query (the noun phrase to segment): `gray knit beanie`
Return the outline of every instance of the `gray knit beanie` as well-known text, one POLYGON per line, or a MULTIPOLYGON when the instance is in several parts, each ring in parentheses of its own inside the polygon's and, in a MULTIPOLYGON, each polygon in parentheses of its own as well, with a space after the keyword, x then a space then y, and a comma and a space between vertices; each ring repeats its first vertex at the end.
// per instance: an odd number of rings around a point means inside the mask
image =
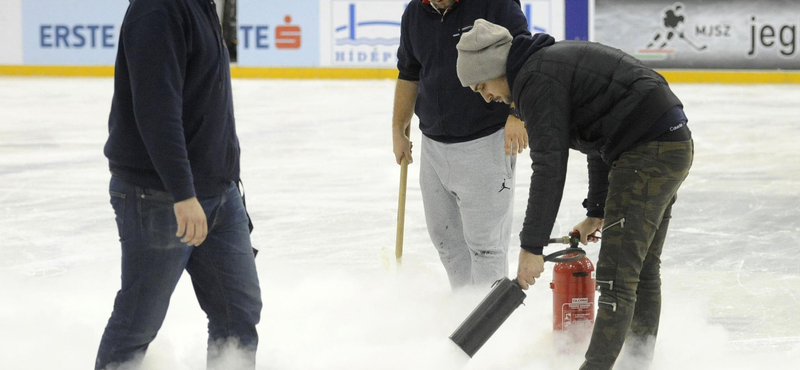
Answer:
POLYGON ((458 51, 457 68, 458 77, 464 87, 488 81, 506 75, 506 63, 513 38, 507 29, 482 19, 477 19, 471 30, 463 34, 456 47, 458 51))

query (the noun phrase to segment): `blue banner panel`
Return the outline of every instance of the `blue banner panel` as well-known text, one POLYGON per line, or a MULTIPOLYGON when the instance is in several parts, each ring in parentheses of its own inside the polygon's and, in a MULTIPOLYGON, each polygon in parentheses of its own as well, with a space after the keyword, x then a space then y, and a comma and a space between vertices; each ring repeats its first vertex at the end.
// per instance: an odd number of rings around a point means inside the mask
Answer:
POLYGON ((30 65, 114 65, 119 36, 119 29, 129 4, 128 0, 26 0, 22 2, 23 34, 23 63, 30 65))
POLYGON ((292 0, 239 0, 237 4, 238 8, 238 48, 238 65, 247 66, 315 67, 320 65, 319 24, 319 2, 315 2, 292 0))
POLYGON ((565 40, 580 40, 589 41, 589 4, 588 0, 565 0, 565 40))

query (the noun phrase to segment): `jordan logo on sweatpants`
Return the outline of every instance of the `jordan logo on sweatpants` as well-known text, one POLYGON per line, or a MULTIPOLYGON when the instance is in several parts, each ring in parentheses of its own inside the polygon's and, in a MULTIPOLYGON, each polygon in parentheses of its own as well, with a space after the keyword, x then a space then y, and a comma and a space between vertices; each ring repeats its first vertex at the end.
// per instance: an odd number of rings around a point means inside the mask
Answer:
POLYGON ((504 178, 503 184, 502 182, 501 189, 498 191, 501 192, 506 189, 509 189, 510 191, 510 188, 506 186, 506 181, 504 178))

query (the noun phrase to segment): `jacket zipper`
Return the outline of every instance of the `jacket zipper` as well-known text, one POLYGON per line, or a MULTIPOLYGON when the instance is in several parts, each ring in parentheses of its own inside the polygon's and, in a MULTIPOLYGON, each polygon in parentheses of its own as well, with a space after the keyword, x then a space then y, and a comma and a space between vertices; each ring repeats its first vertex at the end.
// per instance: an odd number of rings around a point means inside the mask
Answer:
POLYGON ((452 7, 452 6, 448 8, 443 12, 439 10, 436 6, 431 3, 431 7, 441 16, 440 21, 441 24, 442 22, 443 24, 445 15, 449 12, 452 7))
POLYGON ((212 25, 216 38, 219 54, 219 62, 218 67, 219 79, 218 86, 221 90, 223 87, 223 78, 224 72, 223 68, 224 60, 224 50, 223 50, 220 20, 217 14, 216 7, 214 0, 209 0, 207 7, 212 13, 213 17, 208 17, 211 19, 212 25))
MULTIPOLYGON (((446 130, 442 122, 442 118, 441 89, 438 93, 437 102, 438 100, 439 107, 438 111, 439 115, 438 125, 441 127, 442 133, 446 135, 446 130)), ((436 6, 431 3, 430 4, 434 11, 440 15, 440 23, 444 24, 444 19, 452 7, 452 6, 444 10, 444 12, 440 11, 436 6)), ((444 27, 441 31, 440 44, 438 56, 438 61, 441 62, 442 60, 442 49, 441 45, 444 45, 446 38, 444 37, 446 33, 444 27)), ((438 76, 438 86, 442 86, 441 81, 441 72, 438 76)))

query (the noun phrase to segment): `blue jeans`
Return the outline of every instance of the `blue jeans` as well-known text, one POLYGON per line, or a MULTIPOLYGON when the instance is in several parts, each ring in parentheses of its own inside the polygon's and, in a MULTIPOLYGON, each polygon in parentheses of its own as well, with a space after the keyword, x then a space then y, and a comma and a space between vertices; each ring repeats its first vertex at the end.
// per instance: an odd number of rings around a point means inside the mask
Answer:
POLYGON ((176 237, 177 225, 173 207, 174 200, 168 192, 139 187, 113 176, 110 183, 110 198, 115 213, 122 250, 122 286, 116 296, 113 312, 101 340, 95 366, 96 370, 116 367, 124 363, 126 368, 136 368, 149 344, 154 339, 164 320, 172 293, 184 269, 189 273, 200 305, 208 317, 209 365, 219 353, 213 347, 220 343, 233 339, 249 358, 247 368, 254 368, 258 336, 255 326, 259 321, 262 306, 260 288, 249 234, 248 219, 238 187, 233 182, 221 196, 199 199, 207 217, 209 235, 199 247, 189 246, 176 237))

